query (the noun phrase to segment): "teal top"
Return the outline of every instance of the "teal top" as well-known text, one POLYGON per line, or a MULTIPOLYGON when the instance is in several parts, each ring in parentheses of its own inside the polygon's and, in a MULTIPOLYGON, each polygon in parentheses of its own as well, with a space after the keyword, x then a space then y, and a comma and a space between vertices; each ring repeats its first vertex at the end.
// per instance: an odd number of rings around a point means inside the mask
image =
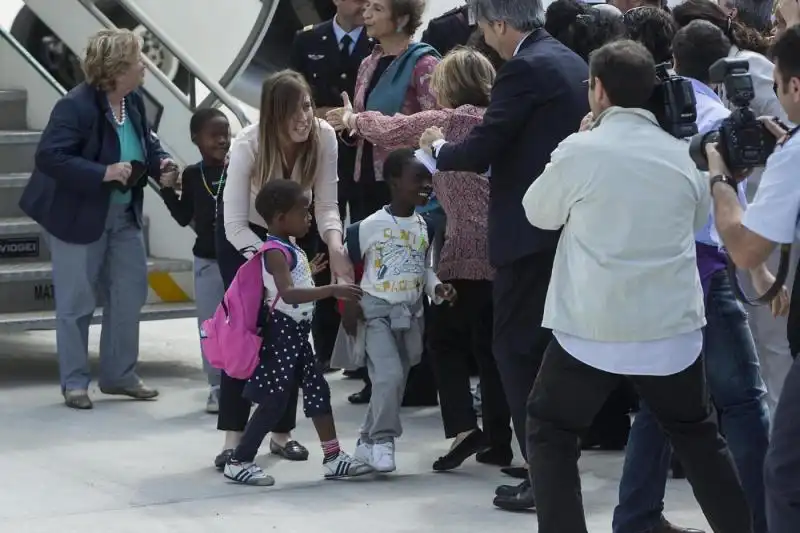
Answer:
POLYGON ((372 91, 367 98, 365 107, 367 111, 378 111, 384 115, 391 116, 401 111, 402 107, 418 61, 422 57, 429 54, 441 60, 441 55, 432 47, 423 43, 411 43, 405 52, 395 59, 383 73, 372 91))
MULTIPOLYGON (((117 125, 116 129, 120 145, 120 162, 129 162, 135 160, 145 162, 141 141, 135 128, 131 120, 127 119, 122 125, 117 125)), ((132 197, 131 191, 123 192, 115 190, 112 191, 111 202, 118 204, 130 204, 132 197)))

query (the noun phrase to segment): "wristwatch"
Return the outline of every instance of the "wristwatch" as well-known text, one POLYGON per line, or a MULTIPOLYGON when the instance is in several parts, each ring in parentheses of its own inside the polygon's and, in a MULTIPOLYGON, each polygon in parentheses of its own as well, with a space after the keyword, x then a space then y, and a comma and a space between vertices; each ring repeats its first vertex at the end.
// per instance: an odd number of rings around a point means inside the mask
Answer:
POLYGON ((738 194, 738 187, 736 181, 731 177, 723 174, 719 174, 712 177, 710 181, 710 187, 712 191, 715 184, 719 182, 724 183, 728 185, 738 194))

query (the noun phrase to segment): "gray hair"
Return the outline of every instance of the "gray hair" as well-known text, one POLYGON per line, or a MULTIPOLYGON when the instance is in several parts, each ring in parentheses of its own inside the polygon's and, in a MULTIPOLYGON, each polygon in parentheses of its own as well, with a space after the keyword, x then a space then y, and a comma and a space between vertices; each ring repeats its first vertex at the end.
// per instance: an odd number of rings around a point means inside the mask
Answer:
POLYGON ((469 8, 478 20, 482 19, 488 22, 504 22, 519 32, 528 32, 543 26, 545 13, 541 0, 468 0, 469 8))

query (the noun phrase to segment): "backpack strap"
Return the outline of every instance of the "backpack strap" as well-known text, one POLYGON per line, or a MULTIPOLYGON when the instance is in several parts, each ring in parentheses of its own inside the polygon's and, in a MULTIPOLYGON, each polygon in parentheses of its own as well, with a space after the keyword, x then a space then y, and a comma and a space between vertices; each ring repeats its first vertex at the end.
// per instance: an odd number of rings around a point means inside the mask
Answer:
POLYGON ((289 246, 280 240, 269 236, 262 246, 258 253, 263 254, 270 250, 278 250, 283 253, 289 265, 290 270, 293 270, 297 264, 297 259, 296 252, 289 246))
MULTIPOLYGON (((270 250, 278 250, 283 253, 289 265, 290 270, 294 269, 297 263, 296 252, 279 239, 268 237, 258 252, 264 270, 266 270, 266 264, 264 254, 270 250)), ((270 306, 265 322, 271 317, 277 304, 282 297, 278 293, 270 306)), ((264 288, 264 300, 266 300, 266 288, 264 288)))
POLYGON ((356 222, 348 226, 345 232, 345 246, 352 265, 360 264, 363 260, 363 255, 360 244, 360 222, 356 222))
POLYGON ((431 224, 418 214, 423 220, 425 223, 429 246, 432 246, 433 241, 435 234, 435 229, 432 224, 431 224))

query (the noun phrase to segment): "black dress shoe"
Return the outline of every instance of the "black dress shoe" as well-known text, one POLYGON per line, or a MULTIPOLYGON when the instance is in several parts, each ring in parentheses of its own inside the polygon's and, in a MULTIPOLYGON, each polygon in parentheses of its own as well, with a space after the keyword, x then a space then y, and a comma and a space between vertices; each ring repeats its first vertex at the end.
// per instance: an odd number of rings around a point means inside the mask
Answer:
POLYGON ((501 485, 496 488, 495 493, 496 496, 513 496, 527 489, 530 486, 530 482, 527 478, 517 485, 501 485))
POLYGON ((433 471, 446 471, 454 469, 458 467, 467 459, 481 450, 485 448, 485 438, 482 430, 476 429, 469 434, 446 454, 436 460, 433 464, 433 471))
POLYGON ((476 453, 476 461, 480 463, 504 467, 508 467, 510 465, 513 458, 513 452, 510 446, 495 446, 476 453))
POLYGON ((351 404, 358 405, 368 404, 371 399, 371 385, 366 385, 362 390, 349 396, 348 400, 351 404))
POLYGON ((298 442, 293 440, 289 441, 283 448, 272 440, 270 442, 270 450, 272 454, 277 455, 291 461, 306 461, 309 456, 308 450, 298 442))
POLYGON ((343 373, 344 377, 351 379, 363 379, 367 377, 367 373, 365 369, 361 368, 354 370, 345 370, 343 373))
POLYGON ((234 451, 233 449, 227 449, 222 451, 219 455, 216 456, 214 462, 215 468, 219 471, 223 471, 226 464, 231 457, 234 451))
POLYGON ((495 506, 505 510, 514 511, 535 511, 535 503, 534 494, 532 486, 528 485, 524 489, 512 495, 496 495, 493 502, 495 506))
POLYGON ((506 467, 500 469, 502 473, 516 479, 528 479, 529 476, 527 467, 506 467))

